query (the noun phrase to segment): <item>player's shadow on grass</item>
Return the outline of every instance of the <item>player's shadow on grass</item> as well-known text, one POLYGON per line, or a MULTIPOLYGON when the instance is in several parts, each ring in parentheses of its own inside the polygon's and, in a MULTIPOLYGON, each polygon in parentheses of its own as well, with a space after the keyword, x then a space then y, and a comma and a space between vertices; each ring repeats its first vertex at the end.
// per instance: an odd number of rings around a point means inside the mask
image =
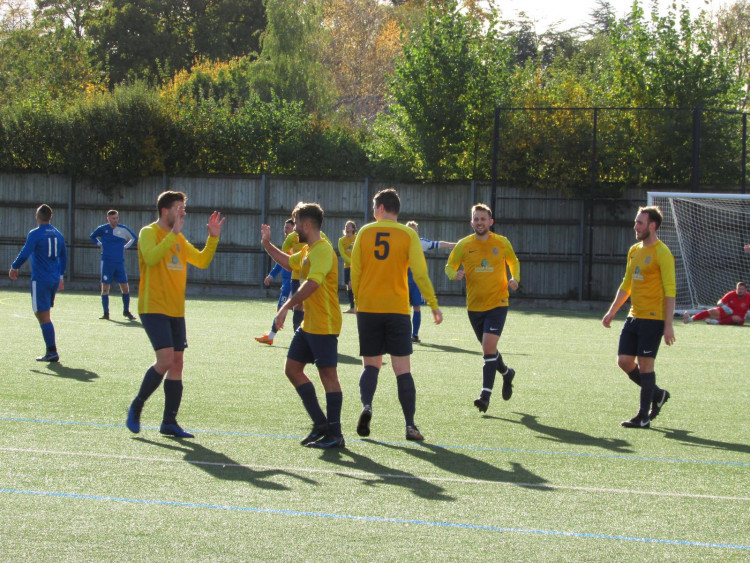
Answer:
MULTIPOLYGON (((340 449, 322 450, 320 460, 346 468, 350 472, 338 474, 339 476, 358 481, 364 486, 372 487, 393 486, 402 487, 411 491, 414 495, 428 500, 455 501, 454 497, 448 495, 443 487, 408 472, 388 467, 348 448, 340 449), (361 475, 351 474, 354 472, 362 473, 361 475)), ((362 440, 369 443, 377 443, 370 440, 362 440)))
POLYGON ((35 369, 29 371, 43 375, 51 375, 66 379, 73 379, 82 382, 92 382, 100 377, 97 373, 81 368, 69 367, 57 362, 47 364, 47 371, 35 369))
POLYGON ((344 354, 338 353, 338 364, 355 365, 361 365, 361 358, 357 357, 349 356, 344 354))
POLYGON ((521 416, 521 420, 515 420, 504 418, 498 418, 501 420, 525 426, 530 430, 543 435, 542 439, 567 444, 596 447, 619 453, 633 453, 633 449, 628 441, 617 438, 605 438, 593 436, 585 433, 573 430, 546 425, 539 422, 537 416, 523 413, 513 412, 521 416))
POLYGON ((315 481, 290 472, 278 469, 272 469, 256 470, 241 464, 222 453, 209 449, 194 441, 178 439, 173 439, 169 442, 159 442, 140 437, 133 438, 143 443, 174 451, 184 453, 184 461, 204 471, 216 479, 245 482, 262 489, 277 490, 291 490, 289 487, 268 479, 278 476, 288 476, 313 485, 318 483, 315 481))
POLYGON ((698 436, 691 435, 693 431, 667 428, 651 428, 654 430, 663 433, 665 438, 679 441, 689 445, 700 447, 730 451, 746 454, 750 454, 750 444, 734 443, 702 438, 698 436))
POLYGON ((414 443, 416 447, 404 446, 382 442, 374 442, 374 444, 388 448, 399 450, 427 462, 444 471, 475 480, 514 484, 521 487, 531 487, 543 490, 554 490, 543 485, 549 481, 528 470, 521 464, 514 462, 510 462, 512 470, 506 470, 473 457, 454 451, 449 448, 423 442, 414 443))
POLYGON ((454 353, 460 353, 473 355, 477 355, 477 351, 458 347, 449 345, 435 344, 421 342, 419 343, 414 343, 413 348, 415 352, 422 348, 429 349, 433 349, 445 352, 454 353))

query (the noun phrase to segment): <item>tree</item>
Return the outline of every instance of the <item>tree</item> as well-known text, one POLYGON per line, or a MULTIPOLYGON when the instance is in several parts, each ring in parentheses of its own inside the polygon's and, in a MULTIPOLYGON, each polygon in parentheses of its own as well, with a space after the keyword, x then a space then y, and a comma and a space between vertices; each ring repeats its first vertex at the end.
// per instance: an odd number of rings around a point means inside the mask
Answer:
MULTIPOLYGON (((406 139, 417 156, 413 165, 414 173, 425 179, 436 180, 473 176, 488 169, 494 106, 502 98, 504 82, 508 75, 508 52, 499 40, 495 20, 483 21, 460 10, 457 2, 450 0, 437 7, 430 5, 426 12, 425 23, 410 34, 396 63, 395 76, 390 92, 396 107, 392 106, 390 115, 382 118, 391 121, 390 129, 396 144, 406 139)), ((378 130, 385 133, 389 128, 382 122, 378 130)))
POLYGON ((747 111, 750 100, 750 0, 738 0, 732 4, 721 8, 716 15, 716 46, 720 51, 732 54, 734 64, 733 71, 737 79, 742 85, 744 93, 738 104, 739 109, 747 111))
POLYGON ((96 13, 101 5, 101 0, 36 0, 36 16, 38 20, 44 24, 47 24, 54 28, 70 27, 74 32, 75 36, 79 39, 83 37, 86 26, 91 19, 96 17, 96 13))
POLYGON ((323 35, 323 7, 325 0, 266 0, 267 27, 262 36, 262 50, 253 75, 254 86, 264 101, 270 101, 275 97, 285 100, 302 102, 310 113, 325 115, 332 105, 333 93, 331 75, 322 63, 325 39, 323 35))
POLYGON ((337 97, 337 112, 344 115, 347 122, 355 127, 361 125, 362 121, 372 121, 385 108, 387 85, 393 73, 393 62, 401 47, 400 30, 392 11, 376 0, 330 0, 325 6, 323 23, 327 32, 327 39, 323 52, 323 63, 333 76, 337 97))
POLYGON ((259 32, 265 26, 264 12, 261 0, 104 0, 98 16, 87 29, 95 43, 95 52, 100 61, 108 67, 110 87, 129 79, 144 78, 161 83, 170 78, 174 72, 189 68, 197 57, 202 56, 211 59, 225 59, 257 53, 259 46, 259 32))

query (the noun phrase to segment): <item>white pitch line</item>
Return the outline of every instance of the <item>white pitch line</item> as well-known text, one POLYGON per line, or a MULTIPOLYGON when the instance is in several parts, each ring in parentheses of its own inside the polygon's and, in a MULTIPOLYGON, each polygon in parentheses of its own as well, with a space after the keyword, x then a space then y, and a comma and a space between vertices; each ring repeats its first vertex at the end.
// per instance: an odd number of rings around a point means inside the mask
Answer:
POLYGON ((57 456, 71 456, 113 459, 124 461, 159 463, 182 463, 198 466, 213 466, 225 468, 238 468, 256 470, 337 475, 378 479, 391 479, 416 480, 443 483, 451 483, 483 485, 499 485, 546 490, 578 491, 596 493, 622 494, 629 495, 654 495, 662 497, 687 498, 710 500, 720 500, 746 502, 750 501, 750 497, 744 497, 663 492, 643 491, 626 489, 604 488, 501 481, 408 475, 353 471, 331 470, 296 467, 267 466, 263 465, 214 462, 123 455, 88 452, 73 452, 15 448, 0 447, 0 452, 37 454, 57 456))

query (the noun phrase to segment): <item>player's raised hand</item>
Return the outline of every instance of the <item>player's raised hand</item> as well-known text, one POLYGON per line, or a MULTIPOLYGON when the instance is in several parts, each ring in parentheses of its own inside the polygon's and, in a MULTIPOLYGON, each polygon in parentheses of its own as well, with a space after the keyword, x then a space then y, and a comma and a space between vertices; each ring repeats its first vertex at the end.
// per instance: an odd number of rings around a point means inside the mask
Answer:
POLYGON ((222 217, 220 212, 214 211, 211 215, 207 227, 209 235, 213 237, 219 237, 224 223, 227 217, 222 217))
POLYGON ((261 226, 261 245, 270 241, 271 231, 271 227, 268 225, 264 224, 262 225, 261 226))

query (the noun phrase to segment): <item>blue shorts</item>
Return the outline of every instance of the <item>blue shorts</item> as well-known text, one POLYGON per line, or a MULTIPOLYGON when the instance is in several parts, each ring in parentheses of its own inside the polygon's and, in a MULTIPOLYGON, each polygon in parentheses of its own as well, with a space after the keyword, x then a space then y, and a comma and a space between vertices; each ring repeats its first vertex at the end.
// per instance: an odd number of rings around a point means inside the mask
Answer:
POLYGON ((308 333, 299 328, 295 332, 287 354, 287 358, 300 363, 307 364, 315 364, 317 368, 332 367, 336 367, 338 356, 337 351, 338 335, 320 334, 314 334, 308 333))
POLYGON ((182 351, 188 347, 186 336, 185 317, 172 317, 161 314, 141 314, 140 319, 154 350, 168 348, 172 348, 176 351, 182 351))
POLYGON ((31 283, 31 291, 32 309, 34 313, 49 311, 54 305, 55 296, 59 285, 59 280, 53 283, 37 280, 33 280, 31 283))
POLYGON ((470 311, 468 313, 470 322, 477 338, 481 344, 484 333, 492 334, 500 337, 502 333, 507 316, 508 311, 508 307, 498 307, 490 310, 480 312, 470 311))
POLYGON ((283 280, 282 281, 279 298, 277 306, 277 310, 281 308, 281 307, 289 298, 291 294, 291 279, 283 280))
POLYGON ((409 302, 412 307, 420 307, 423 303, 423 297, 416 283, 411 281, 410 280, 408 285, 409 293, 409 302))
POLYGON ((411 320, 409 315, 387 313, 367 313, 359 312, 357 316, 360 350, 360 356, 367 357, 380 356, 387 354, 398 357, 411 355, 413 350, 412 345, 412 329, 411 320))
POLYGON ((128 280, 125 268, 124 262, 101 261, 100 273, 101 283, 110 285, 114 282, 120 284, 127 284, 128 280))
POLYGON ((665 323, 663 320, 647 319, 643 319, 628 317, 626 320, 620 335, 618 350, 618 355, 648 357, 655 358, 657 354, 664 332, 665 323))

